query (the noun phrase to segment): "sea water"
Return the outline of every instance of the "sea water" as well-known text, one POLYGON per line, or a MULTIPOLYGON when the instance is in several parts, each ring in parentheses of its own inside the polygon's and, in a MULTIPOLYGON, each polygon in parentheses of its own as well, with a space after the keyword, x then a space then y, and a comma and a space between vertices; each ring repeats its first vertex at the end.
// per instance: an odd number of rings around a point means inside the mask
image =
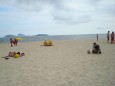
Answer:
MULTIPOLYGON (((38 41, 51 40, 83 40, 92 39, 96 39, 96 34, 83 34, 79 35, 56 35, 42 36, 34 36, 22 37, 24 39, 19 41, 21 42, 27 42, 38 41)), ((8 37, 2 37, 4 38, 0 38, 0 42, 1 42, 5 43, 10 42, 10 38, 8 37)), ((106 34, 98 34, 99 40, 101 38, 105 38, 106 40, 106 34)))

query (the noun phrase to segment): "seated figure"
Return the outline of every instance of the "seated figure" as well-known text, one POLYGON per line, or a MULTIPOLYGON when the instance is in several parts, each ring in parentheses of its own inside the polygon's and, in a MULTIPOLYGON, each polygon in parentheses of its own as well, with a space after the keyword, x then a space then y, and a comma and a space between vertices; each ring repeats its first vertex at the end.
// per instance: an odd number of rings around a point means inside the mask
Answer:
POLYGON ((95 43, 93 43, 93 47, 92 52, 94 54, 101 54, 101 50, 99 45, 95 43))

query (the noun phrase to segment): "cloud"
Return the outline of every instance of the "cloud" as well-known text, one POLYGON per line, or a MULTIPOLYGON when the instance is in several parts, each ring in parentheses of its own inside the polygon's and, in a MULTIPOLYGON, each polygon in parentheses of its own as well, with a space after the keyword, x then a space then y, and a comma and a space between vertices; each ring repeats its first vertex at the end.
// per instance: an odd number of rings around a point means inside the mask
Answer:
POLYGON ((92 5, 90 6, 95 6, 99 5, 99 3, 103 0, 87 0, 88 4, 92 5))
POLYGON ((104 29, 108 29, 106 28, 99 28, 101 27, 95 29, 101 30, 104 29))
POLYGON ((94 10, 93 12, 97 15, 110 15, 115 16, 115 10, 114 12, 115 8, 115 1, 113 0, 89 0, 89 4, 91 5, 94 10))
POLYGON ((62 12, 57 11, 57 12, 53 14, 54 20, 55 20, 62 23, 70 24, 74 24, 87 23, 92 21, 92 20, 91 16, 87 14, 79 13, 74 12, 74 13, 69 11, 68 13, 68 11, 62 12))
POLYGON ((45 16, 49 17, 49 15, 52 16, 53 20, 59 22, 67 24, 74 24, 87 23, 93 21, 93 17, 101 15, 113 15, 114 17, 115 13, 115 7, 114 0, 109 0, 111 1, 107 0, 70 0, 72 1, 68 0, 0 0, 0 3, 3 3, 7 5, 12 6, 15 10, 19 10, 21 13, 21 11, 25 11, 26 14, 26 11, 32 12, 41 13, 42 16, 43 14, 44 13, 48 14, 45 16), (44 11, 45 11, 47 12, 43 12, 44 11))
POLYGON ((43 3, 47 3, 48 4, 49 3, 50 4, 54 3, 53 4, 55 3, 59 3, 60 0, 17 0, 18 3, 24 3, 30 5, 28 4, 33 4, 39 2, 43 3))
POLYGON ((115 4, 110 4, 103 6, 100 10, 100 12, 107 15, 111 15, 115 16, 115 4))
POLYGON ((24 8, 27 12, 29 10, 30 11, 34 11, 39 12, 44 10, 47 9, 52 6, 52 7, 55 6, 55 7, 58 6, 59 6, 59 5, 61 1, 62 0, 16 0, 16 4, 21 8, 24 8))
POLYGON ((50 15, 52 16, 55 21, 61 22, 69 24, 73 24, 86 23, 91 21, 91 16, 89 14, 85 13, 87 11, 85 10, 85 12, 83 12, 84 10, 83 8, 82 10, 82 6, 86 6, 84 5, 80 6, 79 4, 81 4, 80 2, 78 3, 74 0, 71 1, 67 0, 17 0, 16 2, 20 8, 25 9, 27 11, 31 11, 40 12, 44 10, 49 10, 50 15), (71 5, 74 4, 74 7, 71 5), (51 8, 50 10, 48 9, 51 8), (82 13, 80 13, 81 11, 82 13), (76 5, 78 6, 75 6, 76 5))
POLYGON ((76 25, 74 24, 87 23, 92 21, 91 13, 90 15, 89 11, 92 9, 89 8, 88 10, 84 8, 88 7, 87 6, 87 5, 77 0, 78 1, 74 0, 70 0, 72 1, 67 0, 66 2, 62 2, 58 5, 60 5, 60 7, 55 7, 53 11, 51 12, 54 19, 55 20, 58 22, 68 24, 72 24, 76 25))

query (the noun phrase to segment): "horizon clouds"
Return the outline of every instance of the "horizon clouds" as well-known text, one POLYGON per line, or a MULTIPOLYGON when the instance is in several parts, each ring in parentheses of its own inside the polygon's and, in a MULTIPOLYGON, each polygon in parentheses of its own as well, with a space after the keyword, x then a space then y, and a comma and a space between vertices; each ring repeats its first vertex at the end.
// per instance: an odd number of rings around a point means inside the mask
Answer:
MULTIPOLYGON (((114 30, 115 25, 112 23, 115 22, 115 1, 113 0, 71 0, 72 1, 68 0, 0 0, 0 28, 5 30, 1 30, 3 31, 6 31, 12 33, 18 33, 13 31, 17 28, 17 31, 21 33, 28 34, 38 33, 36 31, 41 32, 39 33, 54 34, 67 34, 92 33, 100 33, 107 32, 110 28, 110 30, 114 30), (100 29, 100 32, 98 28, 106 28, 104 29, 100 29), (62 31, 67 30, 64 32, 62 31), (28 32, 25 31, 29 30, 28 31, 28 32), (83 31, 84 29, 84 33, 83 31)), ((3 35, 7 33, 2 32, 1 34, 3 35)))

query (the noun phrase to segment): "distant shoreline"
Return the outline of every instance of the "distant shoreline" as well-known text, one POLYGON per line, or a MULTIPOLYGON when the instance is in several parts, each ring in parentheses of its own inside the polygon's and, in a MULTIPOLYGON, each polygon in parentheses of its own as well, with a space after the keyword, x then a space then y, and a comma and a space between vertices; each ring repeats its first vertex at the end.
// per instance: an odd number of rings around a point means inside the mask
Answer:
MULTIPOLYGON (((84 34, 80 35, 56 35, 50 36, 52 35, 44 36, 31 36, 21 37, 25 39, 20 41, 21 42, 28 42, 37 41, 50 40, 83 40, 92 39, 96 39, 96 34, 84 34)), ((10 37, 3 37, 5 38, 0 38, 0 42, 9 42, 10 37)), ((99 35, 99 39, 106 39, 106 34, 99 34, 98 37, 99 35)), ((15 38, 14 36, 13 38, 15 38)))

